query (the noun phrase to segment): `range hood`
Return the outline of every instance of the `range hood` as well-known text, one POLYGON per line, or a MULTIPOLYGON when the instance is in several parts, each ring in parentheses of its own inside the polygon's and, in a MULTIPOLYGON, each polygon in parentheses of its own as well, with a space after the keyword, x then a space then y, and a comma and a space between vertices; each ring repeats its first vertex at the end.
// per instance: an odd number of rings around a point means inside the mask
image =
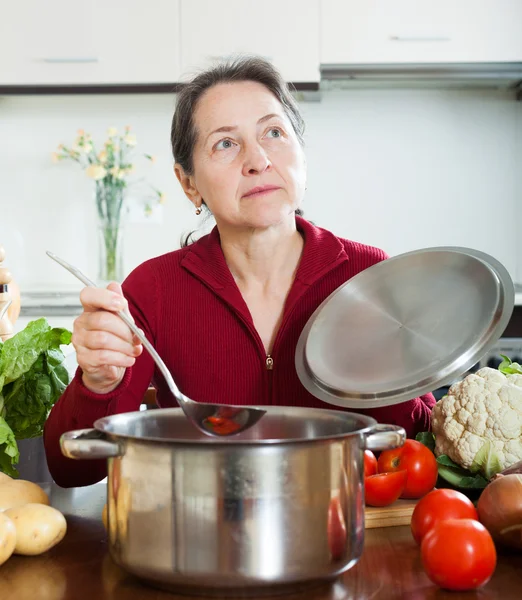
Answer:
POLYGON ((498 63, 476 62, 474 63, 400 63, 334 64, 324 64, 320 65, 321 81, 321 86, 325 88, 342 89, 357 87, 423 87, 444 89, 451 88, 482 88, 513 89, 522 95, 522 62, 504 62, 498 63))

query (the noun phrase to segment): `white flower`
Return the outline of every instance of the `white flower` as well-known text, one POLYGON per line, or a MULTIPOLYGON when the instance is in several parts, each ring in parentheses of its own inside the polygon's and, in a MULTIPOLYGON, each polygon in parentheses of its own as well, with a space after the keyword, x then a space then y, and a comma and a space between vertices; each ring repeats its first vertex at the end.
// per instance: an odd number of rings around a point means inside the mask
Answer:
POLYGON ((103 150, 98 154, 98 159, 101 163, 105 163, 107 160, 107 152, 103 150))
POLYGON ((115 179, 119 179, 120 180, 124 179, 126 173, 124 169, 120 169, 119 167, 115 166, 110 169, 110 173, 115 179))
POLYGON ((125 143, 129 146, 133 147, 137 145, 137 142, 136 135, 132 134, 127 134, 124 138, 125 143))
POLYGON ((83 146, 83 150, 86 154, 90 152, 91 152, 93 147, 91 143, 87 143, 83 146))
POLYGON ((91 178, 95 180, 101 180, 106 176, 107 172, 103 166, 99 165, 91 164, 86 169, 86 174, 91 178))
POLYGON ((107 134, 111 137, 118 135, 116 134, 118 133, 116 128, 115 127, 111 127, 107 130, 107 134))

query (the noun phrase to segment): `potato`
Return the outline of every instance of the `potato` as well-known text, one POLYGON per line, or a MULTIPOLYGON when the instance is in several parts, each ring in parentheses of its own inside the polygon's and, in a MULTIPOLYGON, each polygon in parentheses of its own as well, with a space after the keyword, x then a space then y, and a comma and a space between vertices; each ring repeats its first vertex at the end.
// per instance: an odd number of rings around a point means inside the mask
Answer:
POLYGON ((3 513, 0 513, 0 565, 7 561, 8 559, 13 553, 16 543, 16 528, 14 523, 8 516, 3 513))
POLYGON ((49 505, 50 503, 49 498, 45 491, 36 484, 25 480, 12 480, 9 482, 0 484, 0 511, 4 511, 13 507, 23 505, 29 503, 33 503, 49 505))
POLYGON ((11 508, 4 513, 12 520, 16 528, 16 544, 14 554, 31 555, 31 556, 41 554, 52 548, 64 538, 67 527, 65 518, 61 512, 50 506, 42 504, 29 503, 24 505, 11 508))
POLYGON ((0 485, 13 481, 13 480, 11 477, 4 473, 0 471, 0 485))

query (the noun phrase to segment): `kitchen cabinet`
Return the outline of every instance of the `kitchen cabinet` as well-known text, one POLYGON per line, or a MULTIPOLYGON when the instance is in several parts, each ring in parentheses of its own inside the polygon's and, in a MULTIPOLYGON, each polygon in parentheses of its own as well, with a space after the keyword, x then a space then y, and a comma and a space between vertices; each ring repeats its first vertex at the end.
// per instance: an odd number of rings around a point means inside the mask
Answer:
POLYGON ((179 77, 179 0, 151 0, 146 3, 136 0, 84 0, 78 3, 67 0, 18 0, 14 2, 0 0, 0 85, 41 85, 150 84, 175 82, 179 77))
POLYGON ((292 82, 319 82, 319 0, 266 0, 261 4, 246 2, 242 0, 226 0, 219 2, 212 0, 181 0, 181 71, 189 75, 219 59, 240 52, 255 53, 269 59, 280 69, 285 79, 292 82))
POLYGON ((522 61, 522 0, 321 0, 321 64, 347 63, 354 64, 384 63, 505 62, 522 61))

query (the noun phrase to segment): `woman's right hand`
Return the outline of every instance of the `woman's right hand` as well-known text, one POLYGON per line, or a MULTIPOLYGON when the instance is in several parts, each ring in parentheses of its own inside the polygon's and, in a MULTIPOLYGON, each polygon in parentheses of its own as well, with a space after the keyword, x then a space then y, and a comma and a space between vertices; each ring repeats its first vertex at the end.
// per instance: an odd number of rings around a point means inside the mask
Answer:
POLYGON ((84 312, 74 321, 72 343, 76 350, 78 364, 83 372, 82 379, 85 386, 94 393, 103 394, 114 390, 123 379, 126 368, 131 367, 142 351, 142 345, 121 318, 116 313, 123 309, 128 310, 127 302, 123 296, 121 286, 116 283, 111 283, 105 288, 86 287, 79 293, 84 312))

